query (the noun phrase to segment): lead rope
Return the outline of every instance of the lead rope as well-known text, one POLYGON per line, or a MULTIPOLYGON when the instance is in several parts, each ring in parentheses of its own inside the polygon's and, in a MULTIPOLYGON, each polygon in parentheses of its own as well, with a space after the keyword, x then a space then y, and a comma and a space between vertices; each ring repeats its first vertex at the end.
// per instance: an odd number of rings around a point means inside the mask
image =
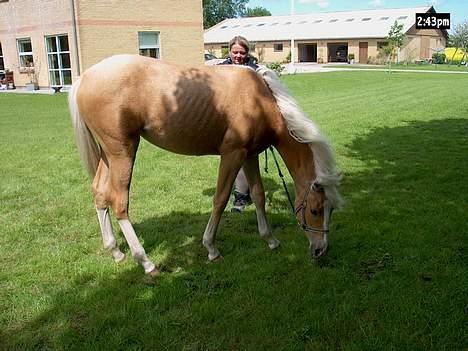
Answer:
MULTIPOLYGON (((293 215, 294 213, 295 215, 295 209, 288 190, 286 184, 284 177, 282 173, 278 162, 272 146, 270 146, 269 149, 273 157, 275 163, 277 167, 279 176, 281 179, 291 207, 293 215)), ((265 151, 265 172, 268 173, 268 149, 266 150, 265 151)))

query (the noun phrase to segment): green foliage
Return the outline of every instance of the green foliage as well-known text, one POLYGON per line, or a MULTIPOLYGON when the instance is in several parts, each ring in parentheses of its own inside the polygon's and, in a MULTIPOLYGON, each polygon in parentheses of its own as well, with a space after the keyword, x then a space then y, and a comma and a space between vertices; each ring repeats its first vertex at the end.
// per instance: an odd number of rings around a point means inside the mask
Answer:
POLYGON ((242 15, 244 17, 254 17, 271 16, 271 15, 270 11, 265 8, 258 6, 257 7, 251 8, 246 8, 246 9, 242 15))
POLYGON ((463 23, 456 25, 452 33, 450 34, 449 39, 450 46, 452 46, 456 48, 455 52, 452 57, 450 61, 450 65, 454 63, 455 54, 459 48, 463 49, 466 54, 468 51, 468 21, 463 22, 463 23))
POLYGON ((436 64, 444 64, 446 60, 446 55, 443 53, 433 53, 432 58, 432 62, 436 64))
POLYGON ((348 60, 354 60, 355 58, 355 57, 354 53, 350 53, 348 56, 348 60))
POLYGON ((225 59, 229 57, 229 49, 227 48, 222 48, 221 51, 221 58, 225 59))
MULTIPOLYGON (((258 236, 255 212, 251 205, 242 216, 224 211, 216 241, 225 261, 208 265, 201 237, 210 215, 217 177, 219 156, 195 157, 176 155, 157 148, 142 140, 136 161, 130 197, 130 216, 148 254, 164 271, 155 281, 149 280, 131 258, 118 225, 113 225, 121 248, 129 258, 117 266, 102 245, 91 193, 91 183, 79 161, 64 95, 35 95, 0 93, 0 203, 2 207, 0 245, 0 350, 424 350, 464 350, 466 346, 466 299, 468 295, 466 215, 468 186, 468 167, 466 75, 446 74, 399 73, 388 80, 385 72, 351 71, 282 76, 283 80, 305 112, 313 118, 332 142, 343 177, 341 190, 348 206, 332 215, 329 254, 321 260, 313 263, 308 256, 307 240, 298 227, 270 158, 270 173, 262 172, 266 193, 266 206, 271 227, 283 246, 272 252, 258 236)), ((283 165, 288 186, 292 189, 292 181, 283 165)))
POLYGON ((390 30, 386 39, 388 40, 388 44, 382 47, 381 50, 387 55, 388 59, 388 63, 389 71, 391 70, 391 64, 395 57, 397 57, 397 49, 401 48, 405 39, 405 35, 403 32, 403 24, 399 24, 396 20, 390 30))
POLYGON ((393 47, 398 48, 402 46, 405 38, 405 34, 403 32, 403 24, 399 24, 396 20, 390 30, 388 34, 387 39, 393 47))
POLYGON ((284 68, 281 63, 277 62, 274 62, 266 64, 266 67, 276 72, 279 77, 284 69, 284 68))
POLYGON ((239 17, 244 13, 246 5, 249 0, 203 0, 203 25, 205 29, 209 28, 222 21, 225 19, 230 18, 239 17))
POLYGON ((466 51, 468 51, 468 21, 464 22, 456 25, 452 32, 449 36, 449 43, 452 44, 447 46, 452 46, 456 48, 461 48, 465 50, 466 51))

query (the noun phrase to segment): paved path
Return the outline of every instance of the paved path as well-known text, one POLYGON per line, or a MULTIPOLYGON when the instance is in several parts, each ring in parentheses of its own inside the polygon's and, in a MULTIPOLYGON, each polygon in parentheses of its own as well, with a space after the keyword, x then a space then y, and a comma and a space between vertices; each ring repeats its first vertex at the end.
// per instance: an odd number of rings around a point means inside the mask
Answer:
MULTIPOLYGON (((389 70, 386 68, 376 68, 381 66, 362 65, 356 66, 361 68, 355 68, 339 67, 339 64, 333 64, 333 68, 326 64, 302 63, 298 63, 300 64, 295 64, 293 69, 290 68, 289 65, 285 65, 285 69, 282 74, 312 73, 326 72, 339 71, 383 71, 385 72, 389 70)), ((405 72, 428 73, 436 73, 459 74, 468 74, 468 68, 466 72, 462 71, 444 71, 426 70, 404 69, 392 69, 392 72, 405 72)), ((347 64, 343 64, 343 66, 348 66, 347 64)))

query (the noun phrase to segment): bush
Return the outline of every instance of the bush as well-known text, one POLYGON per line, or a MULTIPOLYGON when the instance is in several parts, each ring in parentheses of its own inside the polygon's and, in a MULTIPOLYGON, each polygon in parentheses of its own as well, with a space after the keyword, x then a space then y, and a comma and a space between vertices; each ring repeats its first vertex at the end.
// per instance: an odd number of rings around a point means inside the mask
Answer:
POLYGON ((222 48, 221 51, 221 58, 225 59, 229 57, 229 49, 227 48, 222 48))
POLYGON ((446 55, 443 53, 434 53, 432 56, 432 62, 436 64, 441 64, 445 63, 446 59, 446 55))
POLYGON ((282 63, 277 62, 267 63, 266 67, 274 71, 280 76, 284 68, 281 64, 282 63))

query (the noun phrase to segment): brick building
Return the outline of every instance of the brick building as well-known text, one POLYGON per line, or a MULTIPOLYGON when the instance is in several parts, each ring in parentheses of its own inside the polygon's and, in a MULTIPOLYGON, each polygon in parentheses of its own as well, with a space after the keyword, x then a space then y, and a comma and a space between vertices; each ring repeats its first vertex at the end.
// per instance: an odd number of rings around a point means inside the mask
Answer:
POLYGON ((16 86, 23 86, 32 79, 34 70, 39 86, 44 87, 69 85, 87 68, 104 58, 115 54, 126 53, 146 55, 177 63, 203 64, 203 21, 202 0, 144 0, 122 1, 76 0, 0 0, 0 76, 7 70, 13 72, 16 86))

